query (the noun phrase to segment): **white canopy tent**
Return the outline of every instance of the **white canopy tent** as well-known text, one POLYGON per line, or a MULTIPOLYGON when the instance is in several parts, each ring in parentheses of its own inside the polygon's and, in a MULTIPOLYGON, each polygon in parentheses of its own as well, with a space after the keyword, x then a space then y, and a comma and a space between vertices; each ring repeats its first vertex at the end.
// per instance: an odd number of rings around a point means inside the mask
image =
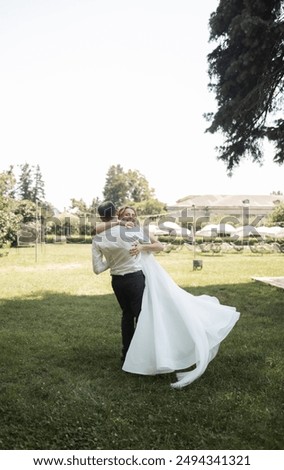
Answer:
POLYGON ((275 237, 282 236, 282 235, 284 231, 284 227, 276 226, 271 227, 263 226, 256 227, 251 225, 247 225, 236 228, 234 234, 239 236, 239 235, 250 236, 248 235, 255 236, 266 236, 275 237))
POLYGON ((149 233, 153 234, 155 236, 164 235, 168 235, 169 233, 169 232, 165 230, 161 230, 158 226, 154 224, 150 224, 150 225, 144 228, 147 230, 149 230, 149 233))
POLYGON ((217 225, 217 233, 219 234, 230 235, 235 232, 236 229, 230 224, 225 223, 221 223, 217 225))
POLYGON ((265 236, 270 236, 271 232, 270 227, 264 226, 259 226, 261 227, 256 227, 256 229, 260 236, 264 237, 265 236))
POLYGON ((176 223, 171 221, 163 221, 159 227, 160 230, 164 231, 166 230, 168 234, 184 237, 190 237, 191 235, 191 231, 184 227, 182 227, 176 223))
POLYGON ((234 233, 235 229, 232 225, 224 223, 219 223, 221 224, 208 224, 204 226, 201 230, 197 231, 196 232, 195 236, 206 237, 210 238, 209 237, 213 238, 220 235, 230 235, 234 233))
POLYGON ((233 233, 230 236, 235 239, 245 238, 251 236, 261 236, 258 232, 256 227, 251 225, 245 225, 243 226, 237 227, 233 233))
POLYGON ((195 235, 199 237, 210 238, 216 237, 218 233, 216 224, 207 224, 207 225, 202 228, 202 229, 195 232, 195 235))
POLYGON ((259 235, 259 236, 264 237, 276 238, 280 238, 284 236, 284 227, 276 226, 271 227, 263 226, 258 226, 260 227, 255 227, 255 229, 259 235))

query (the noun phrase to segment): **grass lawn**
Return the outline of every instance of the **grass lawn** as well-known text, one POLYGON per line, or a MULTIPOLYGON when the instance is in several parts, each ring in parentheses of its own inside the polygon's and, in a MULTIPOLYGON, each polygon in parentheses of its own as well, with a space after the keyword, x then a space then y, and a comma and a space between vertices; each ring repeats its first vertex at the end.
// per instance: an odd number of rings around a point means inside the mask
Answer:
POLYGON ((149 450, 160 449, 284 449, 284 356, 283 352, 284 290, 252 281, 252 276, 283 276, 284 254, 256 255, 250 253, 203 256, 203 270, 192 271, 192 255, 185 248, 179 252, 161 253, 156 257, 178 284, 195 295, 206 294, 217 296, 221 303, 234 306, 241 312, 240 320, 221 346, 218 354, 201 378, 182 390, 172 390, 169 384, 175 380, 174 374, 147 377, 123 373, 120 367, 120 310, 112 291, 108 272, 97 276, 91 270, 91 245, 46 245, 39 249, 36 263, 34 248, 12 249, 7 257, 0 258, 0 349, 0 449, 145 449, 149 450))

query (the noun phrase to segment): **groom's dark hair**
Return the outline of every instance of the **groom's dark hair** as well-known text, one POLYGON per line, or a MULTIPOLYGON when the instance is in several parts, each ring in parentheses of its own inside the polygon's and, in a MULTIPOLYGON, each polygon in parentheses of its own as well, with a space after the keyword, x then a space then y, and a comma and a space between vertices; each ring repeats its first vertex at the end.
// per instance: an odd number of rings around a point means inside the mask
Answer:
POLYGON ((115 217, 116 213, 116 209, 114 205, 111 201, 105 201, 98 206, 98 211, 100 218, 104 221, 108 221, 115 217))

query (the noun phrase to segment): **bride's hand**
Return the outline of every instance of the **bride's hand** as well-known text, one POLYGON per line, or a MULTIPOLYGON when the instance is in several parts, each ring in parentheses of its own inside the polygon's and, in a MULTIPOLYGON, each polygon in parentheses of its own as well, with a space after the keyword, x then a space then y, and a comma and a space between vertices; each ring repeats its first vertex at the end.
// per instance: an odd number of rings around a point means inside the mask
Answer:
POLYGON ((129 251, 130 255, 132 256, 136 256, 140 253, 142 249, 142 245, 135 243, 131 248, 129 251))
POLYGON ((134 227, 134 223, 132 221, 122 220, 124 219, 120 220, 119 221, 119 225, 124 226, 127 228, 132 228, 134 227))
POLYGON ((134 223, 130 221, 126 221, 125 226, 125 227, 129 228, 133 228, 134 227, 134 223))

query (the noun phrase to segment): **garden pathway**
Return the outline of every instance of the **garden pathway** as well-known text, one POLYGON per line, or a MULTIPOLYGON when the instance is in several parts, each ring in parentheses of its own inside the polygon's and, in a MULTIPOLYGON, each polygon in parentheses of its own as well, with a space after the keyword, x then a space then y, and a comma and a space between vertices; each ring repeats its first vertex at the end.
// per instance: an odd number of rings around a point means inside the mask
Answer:
POLYGON ((265 283, 276 287, 284 289, 284 277, 254 277, 251 279, 255 279, 253 280, 263 282, 265 283))

